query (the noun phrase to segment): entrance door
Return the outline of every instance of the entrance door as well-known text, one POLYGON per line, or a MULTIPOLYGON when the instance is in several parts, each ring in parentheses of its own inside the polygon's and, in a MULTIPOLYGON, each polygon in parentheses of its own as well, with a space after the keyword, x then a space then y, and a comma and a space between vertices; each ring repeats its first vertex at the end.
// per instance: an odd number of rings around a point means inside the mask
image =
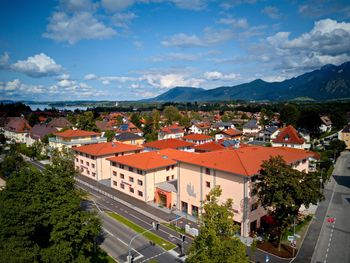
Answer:
POLYGON ((166 206, 167 202, 167 198, 166 195, 162 194, 159 194, 159 204, 163 206, 166 206))

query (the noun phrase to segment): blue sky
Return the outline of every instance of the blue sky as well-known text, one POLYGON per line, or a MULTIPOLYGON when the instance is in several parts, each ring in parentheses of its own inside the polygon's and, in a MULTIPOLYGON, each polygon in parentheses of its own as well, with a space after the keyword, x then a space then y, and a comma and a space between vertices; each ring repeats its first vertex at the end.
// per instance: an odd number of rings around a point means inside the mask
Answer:
POLYGON ((207 89, 225 85, 230 86, 261 78, 267 81, 280 81, 318 68, 329 63, 338 65, 350 60, 350 5, 345 1, 312 0, 308 1, 220 0, 59 0, 55 1, 41 0, 35 1, 13 0, 5 0, 0 2, 0 99, 27 100, 133 100, 153 97, 177 86, 201 87, 207 89))

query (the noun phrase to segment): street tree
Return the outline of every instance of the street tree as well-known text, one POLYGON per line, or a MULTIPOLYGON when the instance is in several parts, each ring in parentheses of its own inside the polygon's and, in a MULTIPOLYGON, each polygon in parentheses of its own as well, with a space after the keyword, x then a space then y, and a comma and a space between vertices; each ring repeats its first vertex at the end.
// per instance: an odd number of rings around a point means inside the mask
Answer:
POLYGON ((112 130, 108 130, 106 131, 104 136, 106 137, 108 142, 112 142, 115 137, 115 132, 112 130))
POLYGON ((248 262, 244 245, 236 235, 238 231, 238 227, 234 225, 232 207, 233 203, 232 199, 228 199, 225 203, 220 204, 219 198, 221 195, 222 191, 219 187, 215 187, 209 194, 206 201, 203 202, 204 213, 200 216, 200 228, 199 235, 194 240, 191 247, 186 262, 190 263, 203 262, 213 263, 230 262, 243 263, 248 262))
POLYGON ((95 123, 94 114, 92 111, 86 111, 78 116, 77 123, 78 130, 79 129, 90 131, 98 131, 98 129, 95 123))
POLYGON ((178 109, 174 106, 166 106, 163 113, 166 119, 166 124, 171 124, 175 121, 179 121, 181 117, 181 114, 180 114, 178 109))
POLYGON ((274 237, 277 242, 278 248, 280 250, 283 232, 294 222, 292 221, 297 218, 301 204, 308 208, 310 204, 316 204, 323 196, 320 190, 319 178, 317 173, 311 173, 307 174, 294 169, 284 161, 284 160, 281 156, 277 156, 263 162, 260 172, 257 176, 256 184, 254 184, 252 194, 257 196, 259 204, 266 208, 276 221, 274 237))
POLYGON ((293 104, 287 104, 283 106, 280 111, 280 120, 287 125, 293 125, 295 126, 300 116, 300 112, 297 106, 293 104))

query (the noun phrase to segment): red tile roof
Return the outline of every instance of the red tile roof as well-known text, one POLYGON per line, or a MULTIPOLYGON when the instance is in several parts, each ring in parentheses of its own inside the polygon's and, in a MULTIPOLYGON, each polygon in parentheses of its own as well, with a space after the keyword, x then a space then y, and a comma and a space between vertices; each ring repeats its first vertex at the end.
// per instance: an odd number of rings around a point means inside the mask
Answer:
POLYGON ((245 148, 233 149, 227 149, 219 151, 203 153, 193 157, 194 158, 178 158, 176 159, 182 162, 202 166, 227 172, 247 176, 251 176, 258 173, 264 160, 267 160, 271 157, 280 155, 289 164, 314 156, 314 153, 308 151, 283 147, 243 147, 245 148))
POLYGON ((172 149, 166 149, 158 151, 146 152, 136 154, 108 158, 107 160, 135 168, 142 170, 150 170, 160 168, 177 164, 177 162, 173 159, 176 158, 183 157, 181 158, 191 157, 196 154, 172 149))
POLYGON ((167 126, 161 128, 161 131, 167 134, 180 133, 182 133, 184 129, 184 127, 174 124, 173 125, 167 126))
POLYGON ((243 132, 234 128, 230 128, 232 129, 228 129, 223 131, 217 132, 220 133, 225 134, 231 137, 241 136, 243 133, 243 132))
POLYGON ((273 139, 274 144, 275 143, 290 144, 303 144, 305 141, 298 133, 295 128, 291 125, 288 126, 282 129, 275 139, 273 139))
POLYGON ((5 125, 5 129, 12 132, 19 133, 29 132, 31 129, 31 127, 28 122, 24 118, 18 117, 11 117, 5 125))
POLYGON ((182 137, 183 139, 188 140, 196 141, 207 140, 212 139, 212 136, 201 134, 189 134, 187 135, 182 137))
POLYGON ((72 126, 72 125, 66 118, 62 117, 60 117, 52 119, 49 123, 50 126, 58 127, 59 128, 63 128, 72 126))
POLYGON ((145 147, 159 149, 167 149, 165 148, 177 149, 187 147, 193 147, 195 144, 181 140, 175 139, 164 139, 166 140, 161 140, 145 143, 143 146, 145 147))
POLYGON ((119 153, 128 152, 139 151, 143 149, 143 147, 139 147, 134 145, 132 145, 116 142, 106 142, 108 143, 104 143, 92 144, 73 148, 74 151, 89 154, 95 156, 101 156, 114 154, 119 153))
POLYGON ((77 130, 66 130, 66 131, 55 133, 54 135, 61 137, 69 138, 82 137, 86 137, 96 135, 100 135, 100 133, 92 132, 93 131, 77 130))
POLYGON ((226 148, 218 142, 209 142, 204 144, 198 145, 194 147, 195 151, 208 152, 220 150, 222 150, 226 148))

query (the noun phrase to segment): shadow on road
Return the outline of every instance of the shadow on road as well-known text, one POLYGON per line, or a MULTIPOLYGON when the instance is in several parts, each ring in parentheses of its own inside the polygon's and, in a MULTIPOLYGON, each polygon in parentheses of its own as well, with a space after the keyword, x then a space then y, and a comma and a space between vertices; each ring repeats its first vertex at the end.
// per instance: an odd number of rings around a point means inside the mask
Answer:
POLYGON ((345 187, 350 187, 350 176, 343 176, 337 175, 333 175, 334 178, 337 183, 337 184, 341 185, 345 187))

